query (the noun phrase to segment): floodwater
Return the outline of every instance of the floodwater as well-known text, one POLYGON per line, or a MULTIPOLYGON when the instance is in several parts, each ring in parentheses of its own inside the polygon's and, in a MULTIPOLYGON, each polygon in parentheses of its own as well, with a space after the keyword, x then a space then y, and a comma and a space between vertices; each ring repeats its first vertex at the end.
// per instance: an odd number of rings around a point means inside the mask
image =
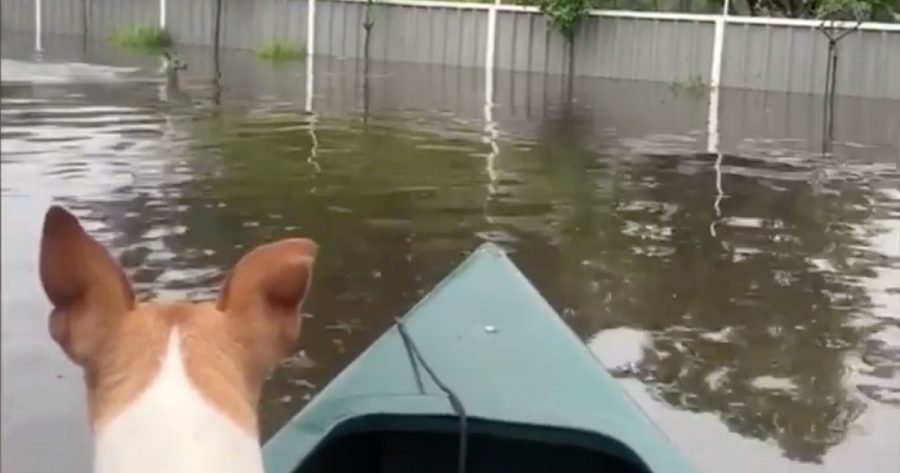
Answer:
POLYGON ((13 473, 88 470, 90 451, 81 377, 47 335, 48 306, 35 273, 42 214, 52 201, 66 205, 122 260, 142 296, 212 298, 224 272, 252 246, 289 235, 311 236, 322 244, 313 294, 307 304, 302 353, 284 364, 267 384, 260 411, 267 437, 481 242, 494 241, 510 251, 511 258, 669 436, 705 472, 900 472, 900 166, 900 103, 839 98, 832 155, 822 156, 820 98, 725 90, 711 128, 707 97, 667 85, 497 74, 493 108, 486 108, 482 71, 374 63, 365 82, 358 62, 317 59, 311 84, 304 65, 271 67, 244 53, 228 52, 222 56, 218 86, 208 50, 182 51, 190 68, 175 82, 166 82, 156 59, 131 55, 70 39, 46 40, 42 57, 34 57, 29 37, 8 36, 2 41, 2 471, 13 473))

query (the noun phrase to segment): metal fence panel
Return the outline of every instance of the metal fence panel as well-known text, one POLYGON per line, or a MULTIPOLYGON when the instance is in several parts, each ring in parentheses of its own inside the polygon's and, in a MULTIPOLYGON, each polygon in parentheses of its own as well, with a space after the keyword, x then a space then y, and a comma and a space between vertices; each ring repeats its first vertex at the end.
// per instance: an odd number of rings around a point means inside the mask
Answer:
POLYGON ((179 0, 175 2, 168 2, 166 9, 166 26, 174 42, 189 45, 211 45, 213 40, 215 15, 215 6, 216 0, 179 0))
MULTIPOLYGON (((372 8, 374 21, 370 41, 370 59, 425 64, 443 64, 456 66, 475 67, 483 66, 485 58, 487 20, 485 12, 460 8, 376 4, 372 8)), ((364 56, 365 33, 362 27, 366 7, 364 3, 323 1, 317 4, 316 33, 316 53, 347 58, 359 58, 364 56)))
MULTIPOLYGON (((137 26, 159 26, 159 0, 87 0, 89 14, 88 23, 89 36, 100 38, 108 38, 117 27, 127 28, 137 26)), ((71 0, 70 3, 78 3, 71 0)))
MULTIPOLYGON (((486 58, 489 9, 497 8, 494 66, 500 71, 565 74, 571 71, 580 76, 673 83, 710 83, 717 16, 634 12, 595 12, 584 19, 570 47, 563 35, 551 28, 543 15, 533 8, 458 3, 415 3, 396 0, 371 4, 374 21, 370 41, 371 60, 483 68, 486 58)), ((720 83, 723 87, 820 94, 824 91, 827 62, 827 40, 812 21, 729 17, 725 26, 720 83)), ((159 23, 159 0, 2 0, 3 28, 34 31, 35 1, 41 1, 43 32, 107 38, 115 28, 159 23)), ((853 33, 840 42, 836 92, 841 95, 900 99, 900 29, 892 25, 864 24, 864 30, 853 33)), ((286 41, 299 46, 307 46, 308 0, 222 0, 222 46, 229 48, 251 50, 270 40, 286 41)), ((362 58, 365 54, 365 31, 362 26, 368 4, 361 1, 320 0, 316 2, 315 54, 343 58, 362 58)), ((216 0, 168 1, 166 26, 175 42, 188 45, 212 45, 216 0)))
POLYGON ((0 24, 4 30, 25 31, 33 31, 35 28, 35 4, 34 0, 0 0, 0 24))
MULTIPOLYGON (((823 33, 812 27, 735 24, 729 24, 726 29, 723 54, 723 86, 748 89, 821 94, 825 89, 828 52, 828 41, 823 33)), ((880 31, 858 31, 849 35, 838 43, 837 95, 878 97, 900 99, 900 32, 880 31)))
POLYGON ((42 25, 43 32, 51 34, 82 35, 89 30, 88 23, 89 19, 86 15, 89 10, 88 4, 89 0, 42 0, 42 7, 41 11, 42 25))

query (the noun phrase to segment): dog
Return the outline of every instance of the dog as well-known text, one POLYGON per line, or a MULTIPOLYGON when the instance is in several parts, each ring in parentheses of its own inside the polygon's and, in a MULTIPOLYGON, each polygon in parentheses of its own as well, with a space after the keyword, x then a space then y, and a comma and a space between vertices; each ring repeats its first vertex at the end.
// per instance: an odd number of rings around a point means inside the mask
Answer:
POLYGON ((188 64, 167 50, 161 51, 162 63, 161 69, 165 76, 165 82, 161 90, 161 100, 169 102, 180 102, 186 104, 191 104, 191 99, 190 95, 181 89, 180 72, 188 69, 188 64))
POLYGON ((312 273, 319 246, 313 239, 291 238, 260 245, 245 254, 228 274, 215 301, 203 302, 175 301, 138 302, 127 275, 110 253, 84 230, 77 218, 63 207, 53 205, 45 214, 39 260, 40 281, 53 308, 49 318, 49 333, 71 361, 82 368, 87 391, 87 404, 94 442, 94 473, 263 473, 263 464, 256 412, 262 385, 277 364, 296 350, 301 331, 300 309, 311 288, 312 273))

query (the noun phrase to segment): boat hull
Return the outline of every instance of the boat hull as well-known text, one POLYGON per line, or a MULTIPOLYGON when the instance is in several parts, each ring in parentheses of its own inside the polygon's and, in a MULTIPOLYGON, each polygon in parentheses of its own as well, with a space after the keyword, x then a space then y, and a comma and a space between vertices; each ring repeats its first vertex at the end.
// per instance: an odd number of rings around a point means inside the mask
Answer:
POLYGON ((485 243, 419 303, 348 366, 303 409, 264 445, 264 456, 267 473, 338 471, 459 471, 461 441, 466 471, 547 471, 551 466, 567 472, 596 471, 691 473, 696 471, 616 382, 498 246, 485 243), (456 407, 450 397, 459 398, 456 407))

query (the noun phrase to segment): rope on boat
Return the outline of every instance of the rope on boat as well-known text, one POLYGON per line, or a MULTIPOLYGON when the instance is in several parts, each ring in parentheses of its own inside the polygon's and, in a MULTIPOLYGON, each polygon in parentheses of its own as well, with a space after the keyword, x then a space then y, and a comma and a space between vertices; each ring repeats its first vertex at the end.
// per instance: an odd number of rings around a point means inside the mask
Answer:
POLYGON ((401 320, 398 317, 395 321, 399 332, 413 363, 413 367, 416 373, 417 380, 421 390, 421 383, 415 361, 419 362, 437 386, 446 394, 454 412, 459 417, 460 423, 459 455, 458 460, 458 473, 466 473, 467 443, 467 417, 465 408, 456 393, 444 383, 440 379, 425 360, 410 336, 407 331, 401 320))

